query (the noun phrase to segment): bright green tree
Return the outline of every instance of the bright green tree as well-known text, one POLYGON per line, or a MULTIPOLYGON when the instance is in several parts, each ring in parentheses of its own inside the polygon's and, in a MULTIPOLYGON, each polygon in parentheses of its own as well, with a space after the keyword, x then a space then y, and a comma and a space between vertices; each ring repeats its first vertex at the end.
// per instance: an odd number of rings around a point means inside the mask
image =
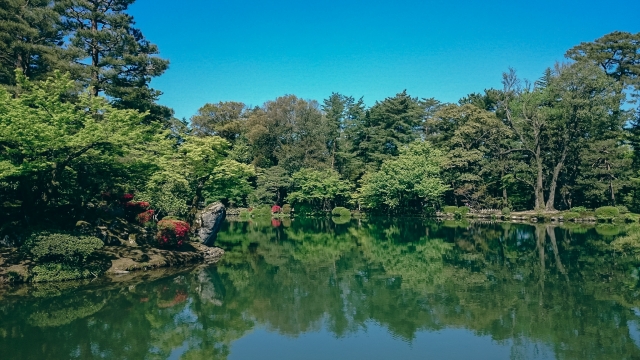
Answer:
POLYGON ((98 198, 101 192, 116 189, 126 189, 146 176, 153 167, 145 153, 145 147, 157 139, 156 133, 152 127, 139 125, 144 115, 132 110, 118 110, 107 103, 106 99, 83 93, 76 96, 73 91, 75 84, 69 77, 56 73, 52 78, 40 83, 31 83, 18 71, 18 97, 15 97, 0 87, 0 191, 3 199, 20 203, 25 213, 40 212, 62 207, 74 212, 80 212, 85 204, 98 198))
POLYGON ((365 175, 362 181, 362 185, 357 196, 358 200, 362 206, 373 210, 390 212, 411 211, 422 211, 426 206, 439 203, 443 195, 449 188, 441 179, 440 174, 445 163, 445 155, 442 151, 435 148, 430 143, 422 141, 415 141, 407 146, 400 148, 400 154, 397 158, 384 161, 379 171, 365 175))
POLYGON ((337 172, 333 170, 317 170, 305 168, 293 174, 292 179, 292 189, 287 198, 289 202, 295 205, 299 204, 309 206, 319 210, 328 211, 337 205, 343 205, 349 200, 352 190, 352 186, 348 181, 342 180, 337 172))

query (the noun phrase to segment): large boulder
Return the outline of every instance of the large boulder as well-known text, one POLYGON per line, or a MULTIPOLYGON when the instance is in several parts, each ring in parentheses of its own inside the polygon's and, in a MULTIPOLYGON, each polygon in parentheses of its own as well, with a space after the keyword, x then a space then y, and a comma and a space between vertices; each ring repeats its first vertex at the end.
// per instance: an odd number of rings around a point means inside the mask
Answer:
POLYGON ((218 232, 222 226, 222 223, 227 216, 227 209, 221 203, 218 202, 211 204, 198 213, 195 223, 196 233, 204 245, 213 246, 218 236, 218 232))

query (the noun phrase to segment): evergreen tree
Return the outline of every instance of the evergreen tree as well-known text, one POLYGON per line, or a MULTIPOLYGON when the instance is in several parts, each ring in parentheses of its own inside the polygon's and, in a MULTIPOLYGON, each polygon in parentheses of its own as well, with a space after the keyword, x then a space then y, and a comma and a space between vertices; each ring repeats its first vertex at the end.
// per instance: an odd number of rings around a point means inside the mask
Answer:
POLYGON ((54 69, 63 69, 67 68, 63 62, 62 57, 64 50, 59 46, 62 44, 63 34, 59 25, 59 17, 48 0, 0 0, 0 84, 9 85, 15 85, 15 70, 33 80, 43 79, 47 75, 51 74, 54 69))
POLYGON ((394 96, 376 103, 368 112, 363 123, 362 136, 357 143, 359 154, 367 163, 373 163, 378 166, 385 160, 398 155, 401 147, 417 139, 421 134, 425 113, 425 109, 418 99, 407 95, 406 90, 394 96))
POLYGON ((171 109, 155 104, 162 92, 148 87, 151 79, 162 74, 168 67, 168 61, 158 57, 158 47, 147 40, 139 29, 135 28, 134 18, 125 12, 135 0, 60 0, 56 5, 56 9, 60 12, 64 28, 69 34, 68 50, 73 53, 74 65, 81 69, 82 79, 90 88, 94 97, 103 92, 110 98, 116 107, 133 109, 150 112, 151 116, 149 120, 168 120, 172 115, 171 109))

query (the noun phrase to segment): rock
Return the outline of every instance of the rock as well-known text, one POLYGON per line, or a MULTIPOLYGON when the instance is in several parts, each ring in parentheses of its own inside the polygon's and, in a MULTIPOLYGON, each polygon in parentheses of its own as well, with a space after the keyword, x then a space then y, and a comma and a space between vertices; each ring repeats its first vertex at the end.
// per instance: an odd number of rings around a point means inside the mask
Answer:
POLYGON ((217 237, 217 234, 220 229, 222 224, 226 217, 226 209, 224 205, 218 202, 209 205, 197 215, 195 223, 196 232, 203 244, 210 247, 213 246, 217 237))

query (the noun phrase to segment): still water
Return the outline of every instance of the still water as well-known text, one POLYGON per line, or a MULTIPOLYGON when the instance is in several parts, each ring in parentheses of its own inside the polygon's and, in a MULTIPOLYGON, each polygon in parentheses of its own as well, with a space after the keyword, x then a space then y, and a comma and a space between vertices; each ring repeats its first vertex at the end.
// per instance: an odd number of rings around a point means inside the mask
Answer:
POLYGON ((200 267, 163 277, 133 278, 111 283, 49 284, 15 289, 0 296, 0 359, 427 359, 640 359, 640 298, 637 263, 610 250, 609 243, 626 230, 610 226, 593 227, 442 222, 426 222, 414 219, 333 221, 326 219, 299 219, 278 221, 228 222, 220 234, 218 245, 227 250, 223 262, 216 266, 200 267))

